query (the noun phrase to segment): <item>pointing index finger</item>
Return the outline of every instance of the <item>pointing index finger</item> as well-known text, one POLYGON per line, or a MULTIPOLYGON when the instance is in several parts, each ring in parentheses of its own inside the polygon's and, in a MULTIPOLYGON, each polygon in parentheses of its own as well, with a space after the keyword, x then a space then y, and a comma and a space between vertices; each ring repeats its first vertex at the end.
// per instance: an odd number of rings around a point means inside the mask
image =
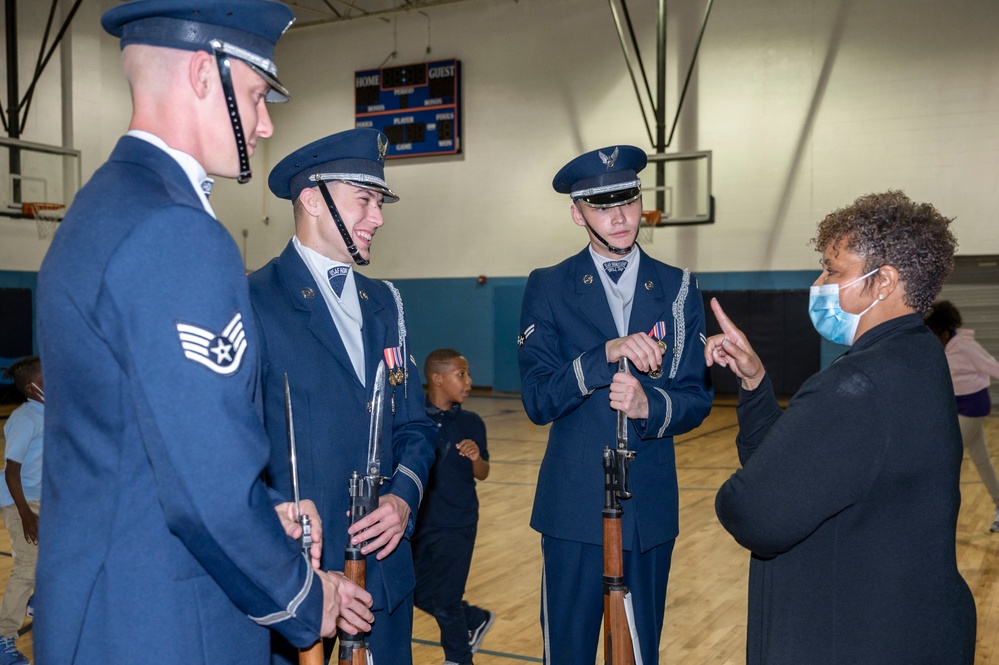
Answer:
POLYGON ((738 336, 740 331, 738 329, 725 313, 716 298, 711 298, 711 307, 722 329, 726 336, 738 336))

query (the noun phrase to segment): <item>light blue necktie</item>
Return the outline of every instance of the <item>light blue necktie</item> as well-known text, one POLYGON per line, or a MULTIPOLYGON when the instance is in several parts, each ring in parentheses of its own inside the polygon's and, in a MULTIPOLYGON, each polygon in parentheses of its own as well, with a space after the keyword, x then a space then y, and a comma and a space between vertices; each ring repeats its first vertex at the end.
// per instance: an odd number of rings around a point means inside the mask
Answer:
POLYGON ((350 268, 346 266, 335 266, 328 271, 328 279, 331 287, 338 298, 340 298, 342 293, 345 282, 350 268))
POLYGON ((617 284, 628 264, 627 260, 619 260, 615 261, 610 261, 603 263, 603 267, 612 281, 617 284))

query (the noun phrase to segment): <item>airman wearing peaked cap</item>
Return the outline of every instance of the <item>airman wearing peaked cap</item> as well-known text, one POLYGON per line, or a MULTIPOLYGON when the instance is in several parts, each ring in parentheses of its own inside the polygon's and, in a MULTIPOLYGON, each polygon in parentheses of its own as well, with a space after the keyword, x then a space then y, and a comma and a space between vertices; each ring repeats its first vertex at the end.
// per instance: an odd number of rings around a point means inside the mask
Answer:
MULTIPOLYGON (((250 295, 264 350, 262 379, 265 420, 272 448, 268 474, 279 490, 287 490, 289 475, 284 421, 283 378, 287 372, 293 402, 313 405, 295 417, 300 458, 311 461, 301 469, 301 495, 315 497, 324 526, 324 567, 340 568, 349 538, 365 544, 367 588, 372 594, 375 621, 366 641, 375 662, 406 665, 412 662, 411 641, 415 581, 410 540, 435 453, 436 426, 426 415, 420 375, 411 355, 402 298, 393 284, 369 278, 354 269, 369 262, 374 238, 383 225, 382 204, 399 200, 386 181, 384 163, 388 142, 383 132, 358 127, 318 139, 284 157, 272 170, 267 183, 275 196, 294 202, 295 233, 282 253, 249 276, 250 295), (349 482, 353 472, 365 473, 371 423, 368 406, 372 400, 379 361, 387 364, 384 388, 387 403, 381 458, 382 484, 378 508, 352 526, 347 516, 350 507, 349 482)), ((294 653, 279 644, 274 662, 295 663, 294 653)))
POLYGON ((270 0, 134 0, 115 7, 103 14, 102 24, 106 31, 119 38, 123 49, 130 45, 144 45, 194 51, 202 50, 215 55, 230 114, 230 119, 239 155, 240 174, 238 179, 242 184, 251 178, 247 142, 234 92, 230 59, 236 59, 246 64, 268 84, 266 102, 284 102, 289 100, 290 94, 277 78, 277 69, 273 60, 275 43, 294 21, 294 15, 286 5, 270 0))
POLYGON ((603 449, 616 431, 615 410, 627 415, 628 448, 636 453, 627 475, 632 498, 622 502, 624 582, 633 597, 636 629, 643 662, 654 665, 658 657, 671 555, 678 530, 678 499, 672 437, 697 427, 710 410, 712 394, 703 361, 704 313, 696 282, 688 271, 663 264, 645 253, 636 243, 642 209, 640 172, 646 166, 647 156, 637 147, 617 144, 577 156, 559 170, 552 183, 556 192, 569 195, 571 219, 588 233, 588 247, 557 265, 532 271, 525 290, 518 341, 523 403, 530 418, 537 424, 552 424, 540 472, 530 526, 542 534, 542 624, 546 663, 590 662, 595 656, 603 611, 603 538, 601 520, 605 487, 601 464, 603 449), (616 371, 621 359, 628 360, 629 373, 616 371))
MULTIPOLYGON (((320 545, 303 554, 293 503, 282 500, 262 479, 271 448, 257 409, 260 351, 241 254, 207 199, 207 174, 246 180, 255 143, 273 132, 264 100, 287 97, 272 61, 274 44, 293 19, 287 6, 263 0, 136 0, 113 7, 103 17, 104 28, 121 39, 123 68, 133 96, 129 131, 76 196, 46 255, 38 277, 40 354, 46 357, 45 395, 54 407, 46 416, 43 501, 36 592, 39 610, 34 628, 37 662, 256 665, 268 664, 272 630, 302 648, 333 632, 338 619, 361 631, 370 629, 370 594, 340 575, 319 570, 320 545)), ((323 529, 313 503, 303 500, 301 509, 312 516, 317 537, 323 529)))

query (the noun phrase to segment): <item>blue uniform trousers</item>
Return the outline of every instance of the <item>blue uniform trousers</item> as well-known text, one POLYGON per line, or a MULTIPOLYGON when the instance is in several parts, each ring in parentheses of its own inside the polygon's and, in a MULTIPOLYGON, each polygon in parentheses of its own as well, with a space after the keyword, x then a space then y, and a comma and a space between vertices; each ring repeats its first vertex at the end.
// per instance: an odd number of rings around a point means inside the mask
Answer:
MULTIPOLYGON (((541 617, 546 664, 551 665, 592 665, 595 659, 601 630, 603 610, 603 547, 595 545, 542 536, 543 573, 541 617)), ((653 665, 658 663, 659 643, 663 625, 667 583, 675 539, 644 552, 623 551, 624 580, 631 592, 643 663, 653 665)))
POLYGON ((457 663, 468 663, 472 661, 472 655, 469 645, 469 628, 486 620, 489 615, 483 610, 463 602, 463 598, 473 552, 477 525, 465 527, 445 527, 419 526, 413 540, 413 555, 416 572, 415 605, 420 609, 433 615, 441 630, 441 644, 445 653, 445 660, 457 663))

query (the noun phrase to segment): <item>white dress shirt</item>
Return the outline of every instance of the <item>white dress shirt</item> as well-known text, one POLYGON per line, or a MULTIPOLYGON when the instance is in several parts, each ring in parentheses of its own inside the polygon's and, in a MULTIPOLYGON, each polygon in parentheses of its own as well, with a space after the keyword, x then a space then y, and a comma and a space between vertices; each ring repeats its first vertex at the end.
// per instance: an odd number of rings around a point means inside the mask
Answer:
POLYGON ((146 131, 133 129, 128 131, 127 135, 147 142, 161 149, 178 163, 184 171, 198 195, 206 212, 217 219, 213 209, 208 200, 208 196, 202 186, 202 181, 209 180, 203 166, 192 156, 187 153, 171 148, 159 137, 146 131))
POLYGON ((292 239, 293 244, 314 278, 324 299, 353 365, 355 372, 361 384, 365 386, 364 348, 361 333, 363 321, 352 265, 339 262, 329 258, 301 244, 297 236, 292 239), (328 272, 335 266, 347 266, 348 270, 341 295, 337 296, 329 282, 328 272))
POLYGON ((612 259, 601 256, 590 245, 589 250, 602 284, 620 337, 627 336, 637 280, 640 254, 636 245, 629 254, 612 259), (605 262, 624 260, 628 262, 624 271, 616 284, 609 276, 604 267, 605 262))

